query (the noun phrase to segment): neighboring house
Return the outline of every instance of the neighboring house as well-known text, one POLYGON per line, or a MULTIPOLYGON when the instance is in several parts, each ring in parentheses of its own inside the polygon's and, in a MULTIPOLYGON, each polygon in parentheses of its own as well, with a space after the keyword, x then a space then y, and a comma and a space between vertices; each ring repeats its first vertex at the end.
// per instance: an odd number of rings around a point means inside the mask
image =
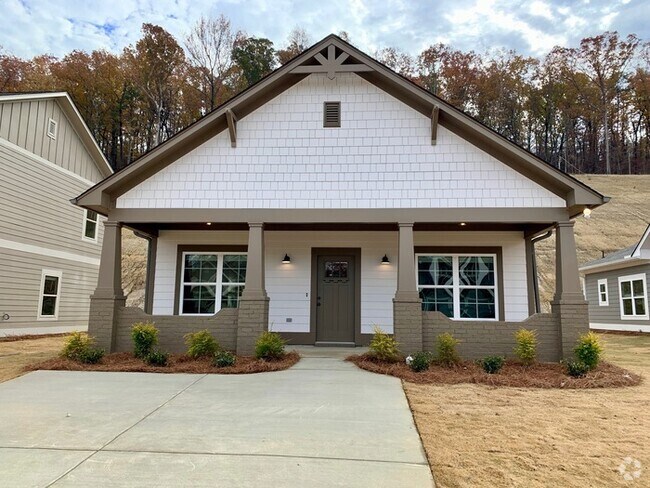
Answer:
POLYGON ((94 210, 87 211, 71 205, 70 200, 113 172, 67 93, 34 93, 30 94, 0 94, 0 335, 56 333, 87 328, 90 296, 96 285, 103 231, 102 219, 94 210))
POLYGON ((74 203, 108 217, 98 286, 91 303, 90 331, 106 349, 130 349, 129 327, 136 321, 151 320, 159 326, 161 348, 182 350, 184 333, 208 328, 224 346, 247 355, 258 335, 267 328, 279 332, 293 344, 367 344, 376 325, 395 335, 404 352, 433 349, 436 335, 449 330, 461 340, 460 352, 470 358, 488 354, 512 354, 513 334, 520 326, 539 330, 541 358, 551 361, 569 354, 578 335, 588 329, 587 307, 580 288, 572 218, 607 201, 602 195, 512 143, 335 36, 331 35, 119 172, 78 197, 74 203), (145 310, 126 308, 119 274, 121 255, 119 235, 123 225, 150 237, 145 310), (557 291, 552 314, 536 314, 534 239, 556 227, 558 244, 557 291))
POLYGON ((637 244, 610 254, 600 259, 585 264, 579 269, 584 276, 584 287, 585 297, 589 303, 590 327, 594 329, 650 332, 650 317, 649 313, 650 293, 648 288, 650 273, 650 224, 637 244))

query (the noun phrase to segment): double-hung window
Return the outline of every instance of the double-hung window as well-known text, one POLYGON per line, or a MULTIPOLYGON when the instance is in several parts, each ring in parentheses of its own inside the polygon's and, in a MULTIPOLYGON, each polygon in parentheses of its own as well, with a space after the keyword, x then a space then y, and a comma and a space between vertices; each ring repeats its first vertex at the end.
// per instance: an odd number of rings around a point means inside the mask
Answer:
POLYGON ((417 270, 418 288, 422 302, 422 308, 426 311, 438 311, 451 318, 458 319, 488 319, 496 320, 498 316, 498 304, 496 266, 496 255, 490 254, 417 254, 417 270))
POLYGON ((648 320, 649 317, 648 308, 647 285, 645 273, 633 275, 618 277, 619 287, 620 309, 621 319, 628 320, 648 320))
POLYGON ((85 210, 84 217, 83 235, 83 239, 92 241, 97 242, 98 220, 98 215, 95 211, 89 210, 85 210))
POLYGON ((607 279, 599 279, 597 283, 598 289, 598 300, 599 306, 609 306, 608 293, 608 284, 607 279))
POLYGON ((179 309, 180 314, 211 315, 223 308, 237 308, 245 284, 247 257, 246 253, 204 252, 183 252, 182 259, 181 289, 179 309))
POLYGON ((59 306, 61 287, 62 272, 57 270, 43 270, 42 274, 38 313, 38 320, 54 320, 58 318, 59 306))

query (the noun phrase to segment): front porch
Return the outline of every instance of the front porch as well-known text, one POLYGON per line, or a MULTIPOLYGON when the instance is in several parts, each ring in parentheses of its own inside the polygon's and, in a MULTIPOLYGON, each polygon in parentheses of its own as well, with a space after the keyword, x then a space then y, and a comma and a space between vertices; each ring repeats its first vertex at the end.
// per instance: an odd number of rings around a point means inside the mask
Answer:
POLYGON ((538 330, 540 360, 553 361, 570 355, 577 336, 587 330, 587 307, 580 292, 572 222, 549 223, 426 223, 327 224, 231 223, 153 224, 107 221, 98 286, 92 298, 89 331, 104 349, 116 351, 131 349, 130 328, 134 322, 153 321, 160 330, 160 348, 178 353, 184 349, 183 336, 190 332, 207 328, 225 348, 249 355, 259 334, 268 329, 281 333, 292 345, 368 345, 374 325, 394 334, 404 353, 434 349, 436 335, 448 331, 461 340, 460 353, 467 359, 494 354, 510 355, 514 344, 513 334, 520 326, 538 330), (121 284, 121 226, 133 228, 149 241, 149 256, 144 310, 126 307, 121 284), (556 228, 557 270, 556 298, 549 314, 538 313, 533 240, 548 228, 556 228), (203 272, 191 264, 203 255, 214 256, 214 271, 223 276, 206 285, 186 276, 203 272), (224 268, 234 256, 244 256, 245 267, 241 280, 227 278, 224 268), (467 283, 467 268, 460 279, 459 266, 481 266, 484 283, 467 283), (428 280, 444 271, 444 265, 449 266, 446 286, 428 280), (209 285, 210 299, 203 300, 193 289, 209 285), (438 298, 442 292, 449 302, 438 298))

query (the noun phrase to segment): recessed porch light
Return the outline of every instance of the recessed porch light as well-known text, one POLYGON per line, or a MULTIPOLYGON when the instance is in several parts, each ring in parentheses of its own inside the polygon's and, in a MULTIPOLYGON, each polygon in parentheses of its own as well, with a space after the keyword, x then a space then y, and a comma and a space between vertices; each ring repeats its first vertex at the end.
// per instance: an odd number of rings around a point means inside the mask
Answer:
POLYGON ((458 225, 462 226, 466 226, 467 225, 466 222, 462 222, 458 225))
POLYGON ((213 224, 210 222, 206 222, 207 227, 208 226, 211 226, 213 224))

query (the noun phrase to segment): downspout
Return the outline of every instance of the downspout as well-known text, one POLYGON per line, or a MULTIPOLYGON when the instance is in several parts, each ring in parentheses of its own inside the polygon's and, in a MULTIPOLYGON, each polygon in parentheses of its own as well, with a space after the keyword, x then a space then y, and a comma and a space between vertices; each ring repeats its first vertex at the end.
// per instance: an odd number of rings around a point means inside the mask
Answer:
POLYGON ((533 277, 534 298, 535 302, 535 313, 540 313, 541 311, 538 280, 537 267, 536 259, 535 244, 540 241, 544 240, 548 238, 553 234, 553 230, 549 230, 544 234, 531 239, 531 245, 533 277))

